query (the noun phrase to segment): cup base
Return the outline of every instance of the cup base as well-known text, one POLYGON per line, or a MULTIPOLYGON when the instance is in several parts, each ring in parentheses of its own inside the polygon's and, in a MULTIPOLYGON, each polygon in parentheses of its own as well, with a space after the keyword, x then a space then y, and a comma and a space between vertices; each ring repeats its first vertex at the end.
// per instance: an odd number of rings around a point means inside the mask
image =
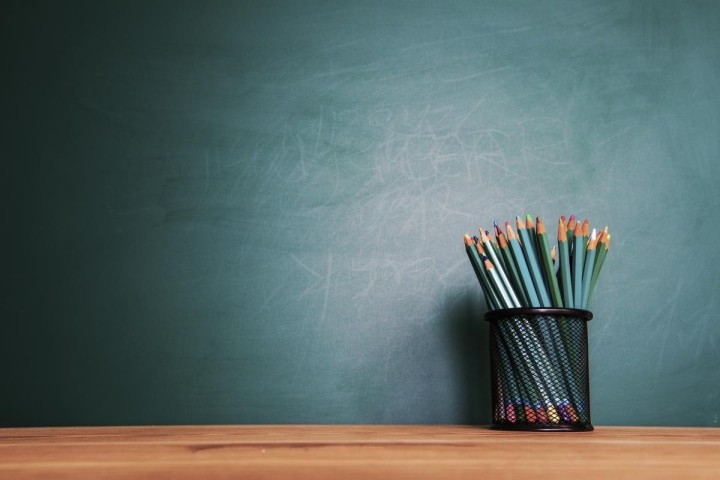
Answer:
POLYGON ((586 432, 593 431, 594 427, 590 424, 566 425, 548 425, 516 424, 502 424, 492 423, 489 428, 493 430, 522 431, 554 432, 586 432))

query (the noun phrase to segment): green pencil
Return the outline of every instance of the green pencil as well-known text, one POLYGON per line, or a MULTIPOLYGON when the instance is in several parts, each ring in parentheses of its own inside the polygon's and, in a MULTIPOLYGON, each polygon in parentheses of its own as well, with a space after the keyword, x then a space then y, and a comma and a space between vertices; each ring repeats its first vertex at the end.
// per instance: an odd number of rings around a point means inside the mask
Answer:
MULTIPOLYGON (((503 367, 503 375, 499 375, 506 385, 509 398, 508 405, 512 407, 511 414, 507 416, 510 421, 516 421, 525 422, 524 411, 520 412, 515 410, 515 406, 521 401, 520 387, 517 379, 523 377, 516 374, 513 363, 511 360, 512 356, 508 352, 505 344, 506 340, 504 335, 498 335, 496 338, 498 351, 500 358, 500 362, 503 367)), ((498 324, 496 327, 501 332, 503 331, 498 324)))
POLYGON ((537 240, 536 231, 535 227, 533 223, 532 217, 528 212, 526 215, 525 224, 528 234, 531 240, 531 245, 536 259, 539 255, 539 246, 537 240))
POLYGON ((500 308, 500 304, 488 281, 482 261, 479 255, 474 242, 466 233, 464 236, 464 242, 466 246, 466 251, 474 271, 482 288, 486 301, 489 310, 495 310, 500 308))
POLYGON ((503 308, 515 308, 520 307, 519 303, 509 293, 506 288, 495 267, 489 258, 486 255, 483 259, 485 269, 489 276, 493 287, 500 298, 503 308))
POLYGON ((506 274, 502 264, 498 258, 493 245, 489 237, 481 227, 480 231, 481 235, 481 241, 485 247, 486 252, 488 253, 493 265, 495 266, 495 272, 499 277, 505 290, 509 296, 513 305, 518 307, 522 306, 506 274))
POLYGON ((573 301, 575 308, 582 308, 582 282, 585 252, 585 244, 583 243, 582 224, 576 223, 574 234, 574 244, 572 260, 573 272, 573 301))
POLYGON ((583 276, 583 297, 582 308, 587 309, 589 296, 592 273, 595 264, 597 241, 597 234, 595 229, 593 229, 587 248, 583 276))
POLYGON ((502 257, 505 259, 505 264, 509 271, 510 278, 521 303, 521 305, 525 307, 530 306, 530 303, 527 298, 521 277, 516 266, 504 234, 501 231, 498 235, 498 241, 502 257))
POLYGON ((610 246, 611 236, 608 232, 607 226, 601 234, 602 239, 599 243, 598 251, 592 275, 588 297, 588 303, 592 296, 596 283, 610 246))
POLYGON ((518 317, 497 323, 508 342, 507 346, 510 350, 511 357, 521 364, 515 365, 520 372, 525 371, 531 375, 520 375, 520 383, 527 392, 526 399, 533 403, 539 401, 550 406, 552 402, 546 386, 552 384, 549 375, 549 371, 546 367, 548 362, 538 338, 533 338, 528 334, 533 333, 527 322, 518 325, 518 317))
POLYGON ((524 223, 520 217, 517 217, 516 220, 518 232, 523 242, 524 248, 524 252, 533 281, 540 298, 541 307, 551 307, 552 305, 546 289, 544 280, 536 257, 532 245, 532 240, 529 236, 524 223))
POLYGON ((572 264, 572 257, 574 246, 574 232, 576 225, 576 220, 574 215, 570 215, 570 217, 567 223, 567 231, 566 231, 568 242, 569 254, 570 252, 571 266, 572 264))
POLYGON ((558 245, 560 264, 560 274, 564 303, 567 308, 574 308, 572 284, 571 279, 569 254, 567 232, 567 228, 562 218, 559 220, 558 233, 558 245))
POLYGON ((486 235, 490 238, 492 245, 494 246, 495 252, 502 266, 506 273, 510 273, 504 257, 501 252, 500 247, 500 243, 499 236, 502 232, 498 227, 497 222, 494 222, 494 235, 491 235, 490 232, 486 231, 486 235))
POLYGON ((510 249, 512 253, 520 275, 522 280, 522 285, 526 295, 526 297, 529 301, 529 306, 537 308, 541 306, 540 301, 537 294, 521 247, 513 230, 508 221, 505 224, 510 249))
POLYGON ((538 248, 543 265, 545 270, 547 282, 552 298, 553 306, 557 308, 563 308, 563 302, 554 268, 545 226, 540 217, 537 217, 537 232, 538 248))

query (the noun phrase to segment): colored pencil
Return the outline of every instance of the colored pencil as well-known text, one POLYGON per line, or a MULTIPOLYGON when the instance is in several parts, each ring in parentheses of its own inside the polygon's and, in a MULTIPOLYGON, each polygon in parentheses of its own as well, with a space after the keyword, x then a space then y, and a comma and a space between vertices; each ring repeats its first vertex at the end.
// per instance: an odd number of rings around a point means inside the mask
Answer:
POLYGON ((487 234, 481 229, 481 241, 485 247, 486 252, 488 253, 494 267, 494 273, 499 276, 502 285, 510 298, 511 302, 508 306, 508 308, 518 307, 522 306, 509 280, 501 263, 487 234))
POLYGON ((507 290, 495 267, 489 258, 486 255, 483 259, 484 267, 490 278, 492 286, 498 296, 499 297, 504 308, 515 308, 520 307, 519 303, 515 300, 512 297, 507 290))
POLYGON ((505 265, 511 281, 522 306, 528 306, 529 302, 523 287, 523 282, 521 278, 509 247, 505 236, 501 230, 498 236, 498 241, 500 248, 501 256, 504 260, 505 265))
POLYGON ((568 245, 567 230, 566 226, 562 218, 559 220, 558 233, 558 245, 560 264, 560 277, 561 279, 564 304, 567 308, 574 308, 573 295, 570 268, 570 262, 568 245))
POLYGON ((602 238, 602 242, 599 244, 598 251, 592 275, 588 297, 588 303, 592 297, 597 280, 610 247, 611 235, 607 233, 607 227, 605 227, 602 238))
POLYGON ((533 223, 532 216, 527 212, 525 219, 525 225, 529 236, 531 240, 530 245, 532 247, 534 255, 537 257, 539 256, 537 239, 536 235, 536 231, 535 227, 533 223))
POLYGON ((498 303, 492 294, 492 290, 487 282, 486 275, 474 243, 468 234, 464 234, 464 242, 466 246, 466 251, 474 271, 478 280, 481 285, 488 309, 494 310, 500 308, 498 303))
POLYGON ((541 273, 539 265, 533 249, 531 245, 533 240, 531 239, 523 221, 519 216, 516 220, 518 232, 522 240, 525 247, 523 251, 536 289, 540 298, 541 307, 551 307, 551 302, 547 292, 542 273, 541 273))
POLYGON ((585 246, 582 231, 582 224, 576 223, 574 235, 574 245, 572 257, 572 263, 573 269, 572 273, 573 277, 573 302, 576 308, 582 308, 582 281, 585 252, 585 246))
POLYGON ((537 231, 538 249, 540 253, 540 257, 545 270, 546 282, 548 285, 552 299, 553 306, 557 308, 563 308, 563 302, 553 264, 546 229, 540 217, 537 217, 537 231))
POLYGON ((521 277, 524 291, 529 302, 528 306, 536 308, 541 306, 541 304, 535 289, 522 249, 513 230, 508 221, 505 225, 510 249, 516 264, 518 268, 518 272, 521 277))
POLYGON ((569 250, 572 256, 572 251, 574 247, 574 232, 576 225, 576 219, 574 215, 570 215, 567 225, 567 235, 569 250))
POLYGON ((592 274, 595 263, 597 240, 597 234, 594 228, 589 240, 587 248, 583 276, 583 295, 582 308, 587 308, 587 305, 589 297, 592 274))

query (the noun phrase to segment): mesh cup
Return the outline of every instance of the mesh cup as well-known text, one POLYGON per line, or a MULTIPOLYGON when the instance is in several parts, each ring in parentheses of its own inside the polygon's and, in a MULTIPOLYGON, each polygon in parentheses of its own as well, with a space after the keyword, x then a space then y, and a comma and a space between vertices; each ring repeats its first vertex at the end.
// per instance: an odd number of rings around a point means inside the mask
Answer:
POLYGON ((514 308, 488 312, 485 316, 490 325, 491 386, 493 411, 491 428, 510 430, 555 431, 591 431, 590 406, 587 322, 592 318, 592 313, 586 310, 550 308, 514 308))

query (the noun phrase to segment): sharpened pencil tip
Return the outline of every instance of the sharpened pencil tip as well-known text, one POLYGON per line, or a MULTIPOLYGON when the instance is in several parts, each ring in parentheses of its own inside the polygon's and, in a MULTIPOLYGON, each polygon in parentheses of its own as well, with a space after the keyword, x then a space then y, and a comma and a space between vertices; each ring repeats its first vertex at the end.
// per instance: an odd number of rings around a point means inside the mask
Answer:
POLYGON ((537 234, 539 235, 546 234, 546 230, 542 221, 540 217, 537 217, 536 230, 537 234))
POLYGON ((482 242, 490 241, 488 235, 485 230, 481 227, 479 229, 480 235, 481 233, 480 238, 482 242))
POLYGON ((583 235, 582 229, 582 225, 580 222, 576 222, 574 231, 574 235, 577 237, 582 237, 583 235))
POLYGON ((587 248, 589 250, 595 250, 597 246, 598 242, 598 238, 595 229, 593 229, 591 236, 590 236, 588 241, 587 248))
POLYGON ((576 224, 576 220, 574 215, 571 215, 569 221, 568 219, 567 226, 568 232, 574 232, 574 231, 576 224))
POLYGON ((567 240, 567 227, 562 217, 559 221, 558 228, 558 241, 566 242, 567 240))

